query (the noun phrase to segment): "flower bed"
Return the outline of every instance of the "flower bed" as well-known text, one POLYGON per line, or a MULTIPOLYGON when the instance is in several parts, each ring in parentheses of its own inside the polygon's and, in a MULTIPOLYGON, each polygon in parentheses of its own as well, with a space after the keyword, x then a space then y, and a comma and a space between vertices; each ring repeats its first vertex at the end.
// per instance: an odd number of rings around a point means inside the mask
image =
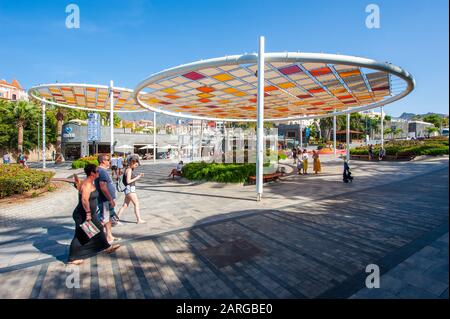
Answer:
POLYGON ((22 194, 28 191, 32 190, 36 190, 44 187, 48 185, 50 181, 54 174, 53 172, 45 172, 40 170, 30 169, 26 169, 19 165, 12 165, 14 164, 6 165, 1 164, 0 167, 0 198, 7 197, 16 194, 22 194))

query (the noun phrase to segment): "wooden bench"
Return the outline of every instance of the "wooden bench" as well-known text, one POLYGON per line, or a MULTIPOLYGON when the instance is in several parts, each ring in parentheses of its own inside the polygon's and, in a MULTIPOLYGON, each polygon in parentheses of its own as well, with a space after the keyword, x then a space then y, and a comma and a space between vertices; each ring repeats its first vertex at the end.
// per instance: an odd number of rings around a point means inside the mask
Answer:
MULTIPOLYGON (((279 172, 275 173, 269 174, 264 174, 263 177, 263 183, 271 181, 275 181, 279 179, 282 175, 283 177, 283 173, 279 172)), ((248 179, 248 184, 255 184, 256 182, 256 176, 249 176, 248 179)))
POLYGON ((369 155, 350 155, 350 159, 363 160, 367 160, 369 159, 369 155))

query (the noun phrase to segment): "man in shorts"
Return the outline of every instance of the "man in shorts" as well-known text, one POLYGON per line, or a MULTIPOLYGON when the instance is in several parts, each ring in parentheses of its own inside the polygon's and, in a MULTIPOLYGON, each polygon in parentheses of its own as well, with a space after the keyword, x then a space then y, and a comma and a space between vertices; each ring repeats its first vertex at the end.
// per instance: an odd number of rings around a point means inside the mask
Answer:
POLYGON ((98 156, 99 168, 98 166, 99 173, 99 177, 95 181, 95 185, 97 190, 99 194, 98 201, 99 214, 99 218, 104 226, 107 239, 109 243, 112 243, 120 240, 119 238, 115 238, 112 234, 112 222, 111 215, 115 215, 114 211, 116 194, 115 186, 112 180, 110 175, 107 170, 110 166, 110 159, 109 154, 99 154, 98 156))

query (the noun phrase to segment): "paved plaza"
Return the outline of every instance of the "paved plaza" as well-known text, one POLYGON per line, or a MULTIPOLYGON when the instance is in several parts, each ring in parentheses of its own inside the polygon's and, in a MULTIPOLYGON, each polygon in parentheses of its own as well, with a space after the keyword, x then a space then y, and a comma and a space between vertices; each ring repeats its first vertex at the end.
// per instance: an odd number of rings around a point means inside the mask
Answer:
MULTIPOLYGON (((351 162, 354 179, 352 184, 342 184, 342 161, 323 158, 323 174, 303 176, 289 174, 277 182, 265 184, 263 202, 255 202, 255 186, 196 183, 180 179, 171 180, 167 178, 173 163, 146 163, 139 168, 146 176, 137 183, 143 217, 149 223, 136 225, 131 207, 124 214, 124 225, 113 228, 115 235, 123 239, 121 248, 113 255, 100 254, 88 260, 79 268, 80 288, 66 288, 66 278, 74 270, 65 264, 74 227, 71 215, 77 201, 76 189, 63 183, 58 190, 27 201, 0 201, 0 298, 448 298, 448 156, 408 162, 351 162), (369 263, 378 265, 381 272, 380 289, 365 289, 366 267, 369 263)), ((56 172, 58 177, 67 177, 74 173, 64 166, 56 172)), ((123 199, 120 195, 116 205, 121 205, 123 199)))

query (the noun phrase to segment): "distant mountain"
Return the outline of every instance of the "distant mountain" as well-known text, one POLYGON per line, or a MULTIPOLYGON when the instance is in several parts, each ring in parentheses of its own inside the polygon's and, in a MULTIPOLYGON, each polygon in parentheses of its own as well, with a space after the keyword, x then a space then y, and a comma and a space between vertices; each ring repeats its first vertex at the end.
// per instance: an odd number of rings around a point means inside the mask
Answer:
POLYGON ((439 113, 429 112, 425 114, 420 114, 408 113, 404 112, 398 117, 401 119, 409 120, 416 116, 418 116, 422 118, 425 116, 430 115, 436 114, 442 117, 448 117, 448 114, 443 114, 439 113))

